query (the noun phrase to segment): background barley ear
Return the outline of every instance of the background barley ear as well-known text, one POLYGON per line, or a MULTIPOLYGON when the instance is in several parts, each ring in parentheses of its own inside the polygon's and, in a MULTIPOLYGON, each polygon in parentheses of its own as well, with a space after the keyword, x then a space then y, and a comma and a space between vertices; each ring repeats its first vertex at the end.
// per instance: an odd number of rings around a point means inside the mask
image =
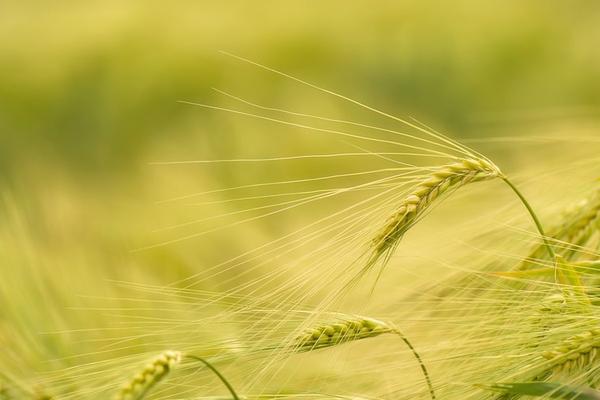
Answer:
POLYGON ((539 304, 534 305, 535 313, 535 317, 531 322, 532 328, 537 331, 536 337, 539 339, 530 344, 530 347, 539 347, 539 341, 546 337, 549 331, 558 325, 563 323, 568 320, 571 309, 565 297, 564 293, 553 293, 542 298, 539 304))
MULTIPOLYGON (((586 380, 598 381, 593 372, 596 367, 595 365, 600 358, 600 328, 592 328, 571 336, 561 341, 550 350, 542 352, 540 356, 542 362, 526 384, 555 382, 570 383, 576 383, 574 379, 589 378, 586 380), (593 374, 591 377, 588 372, 593 374)), ((520 390, 514 390, 510 388, 519 388, 524 383, 503 383, 495 388, 504 393, 494 398, 498 400, 507 400, 518 399, 525 395, 534 395, 531 393, 526 393, 520 390)), ((586 398, 584 397, 571 397, 555 396, 559 398, 586 398)))
POLYGON ((402 332, 397 327, 390 323, 371 318, 359 316, 346 316, 341 318, 337 322, 318 325, 315 327, 307 330, 296 338, 293 345, 293 350, 297 352, 305 352, 335 346, 349 342, 378 336, 382 334, 397 334, 409 348, 416 359, 421 369, 428 387, 429 392, 432 399, 436 398, 432 383, 427 369, 415 348, 402 332))
MULTIPOLYGON (((600 231, 600 187, 591 196, 567 208, 562 214, 561 220, 549 230, 548 235, 556 244, 562 247, 561 252, 567 260, 573 259, 577 253, 577 248, 586 245, 593 236, 600 231)), ((521 263, 517 268, 522 270, 539 266, 540 262, 545 259, 546 253, 543 245, 536 245, 527 257, 521 263)))
POLYGON ((595 328, 570 337, 564 340, 552 350, 543 352, 541 355, 547 362, 547 368, 539 375, 537 380, 560 379, 564 379, 583 372, 588 369, 599 359, 600 337, 600 328, 595 328))
POLYGON ((115 395, 114 400, 139 400, 143 398, 151 388, 167 376, 171 369, 181 361, 181 353, 176 351, 169 350, 162 353, 148 364, 144 368, 115 395))

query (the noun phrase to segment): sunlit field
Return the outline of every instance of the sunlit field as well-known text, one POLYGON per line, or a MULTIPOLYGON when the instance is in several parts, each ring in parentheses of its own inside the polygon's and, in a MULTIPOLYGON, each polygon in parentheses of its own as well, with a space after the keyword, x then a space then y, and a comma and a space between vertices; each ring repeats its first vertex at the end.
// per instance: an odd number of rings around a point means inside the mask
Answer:
POLYGON ((411 399, 600 399, 600 51, 600 4, 591 1, 559 2, 300 2, 7 2, 0 10, 0 400, 27 399, 411 399))

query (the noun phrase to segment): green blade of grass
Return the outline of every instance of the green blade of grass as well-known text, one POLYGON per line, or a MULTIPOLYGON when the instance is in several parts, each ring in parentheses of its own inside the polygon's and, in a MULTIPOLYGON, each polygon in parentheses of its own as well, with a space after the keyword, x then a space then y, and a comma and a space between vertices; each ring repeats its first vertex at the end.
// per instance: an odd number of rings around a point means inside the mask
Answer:
POLYGON ((534 396, 537 397, 547 395, 551 398, 567 399, 574 400, 600 400, 600 392, 587 387, 578 387, 566 386, 559 383, 545 382, 525 382, 521 383, 498 383, 482 387, 488 390, 502 392, 506 394, 534 396))

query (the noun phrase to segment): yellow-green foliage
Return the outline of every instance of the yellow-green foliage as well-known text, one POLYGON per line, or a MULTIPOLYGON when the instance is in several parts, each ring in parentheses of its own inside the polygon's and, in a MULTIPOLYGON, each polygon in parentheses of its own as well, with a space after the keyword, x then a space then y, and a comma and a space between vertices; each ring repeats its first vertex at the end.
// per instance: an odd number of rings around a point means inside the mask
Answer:
POLYGON ((409 399, 480 400, 503 396, 485 388, 523 388, 522 382, 577 388, 594 384, 598 370, 596 330, 600 323, 599 113, 597 41, 600 36, 600 10, 594 2, 376 2, 327 1, 314 3, 261 1, 92 2, 3 2, 0 17, 0 366, 0 396, 27 400, 48 394, 57 400, 122 398, 173 399, 230 398, 226 388, 192 358, 208 360, 243 399, 409 399), (374 285, 368 273, 376 264, 387 265, 374 285), (164 349, 174 349, 144 367, 144 362, 164 349))

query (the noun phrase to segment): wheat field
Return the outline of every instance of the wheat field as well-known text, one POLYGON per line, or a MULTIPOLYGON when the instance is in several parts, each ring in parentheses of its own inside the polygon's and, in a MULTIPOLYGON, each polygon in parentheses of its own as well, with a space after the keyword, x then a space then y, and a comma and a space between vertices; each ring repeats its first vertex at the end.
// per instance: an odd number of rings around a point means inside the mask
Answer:
POLYGON ((600 60, 596 49, 600 34, 600 6, 594 2, 341 2, 136 2, 8 1, 0 7, 0 380, 0 399, 112 399, 116 400, 219 399, 563 399, 600 399, 600 60))

